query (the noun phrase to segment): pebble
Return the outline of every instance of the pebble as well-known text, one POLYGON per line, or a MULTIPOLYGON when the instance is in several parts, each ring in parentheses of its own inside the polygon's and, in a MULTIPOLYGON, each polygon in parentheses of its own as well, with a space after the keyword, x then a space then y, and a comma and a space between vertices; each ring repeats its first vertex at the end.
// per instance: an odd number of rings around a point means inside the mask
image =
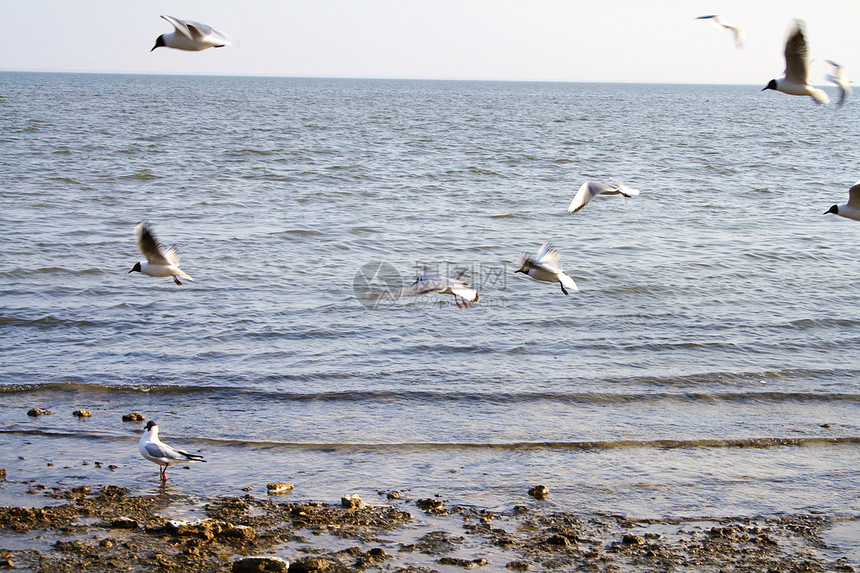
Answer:
POLYGON ((536 485, 528 491, 528 495, 529 495, 537 499, 544 499, 548 496, 549 492, 548 488, 544 485, 536 485))
POLYGON ((288 482, 274 482, 272 483, 268 483, 266 487, 269 494, 278 494, 288 492, 293 490, 295 484, 288 482))
POLYGON ((49 415, 53 413, 51 411, 39 408, 33 408, 27 412, 27 415, 32 417, 36 417, 40 415, 49 415))
POLYGON ((92 415, 91 411, 85 410, 76 410, 73 412, 73 416, 84 418, 91 417, 92 415))
POLYGON ((416 501, 416 505, 421 509, 425 511, 435 510, 439 510, 443 508, 444 504, 441 500, 430 498, 420 499, 416 501))
POLYGON ((512 561, 506 565, 506 568, 513 570, 520 571, 526 571, 531 567, 529 563, 524 561, 512 561))
POLYGON ((250 573, 271 572, 275 573, 280 572, 287 571, 289 567, 289 562, 279 557, 267 556, 253 556, 241 558, 232 563, 232 573, 250 573))
POLYGON ((358 509, 363 506, 363 502, 358 494, 350 494, 342 497, 341 502, 342 507, 348 509, 358 509))
POLYGON ((6 479, 7 473, 6 469, 4 468, 0 468, 0 479, 6 479))
POLYGON ((129 421, 134 422, 138 422, 143 421, 147 418, 141 414, 137 412, 131 412, 133 413, 124 414, 122 417, 122 421, 129 422, 129 421))

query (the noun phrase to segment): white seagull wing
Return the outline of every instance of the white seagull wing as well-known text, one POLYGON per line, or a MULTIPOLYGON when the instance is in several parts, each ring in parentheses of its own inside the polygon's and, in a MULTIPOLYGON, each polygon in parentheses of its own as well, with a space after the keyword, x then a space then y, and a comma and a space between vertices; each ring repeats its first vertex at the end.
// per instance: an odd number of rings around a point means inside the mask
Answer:
POLYGON ((189 29, 187 21, 178 19, 174 17, 167 15, 161 15, 161 17, 172 24, 176 30, 178 32, 185 36, 190 40, 194 40, 193 32, 189 29))
POLYGON ((557 273, 563 272, 563 269, 558 251, 547 242, 544 242, 541 246, 538 251, 537 257, 535 261, 535 265, 547 271, 557 273))
POLYGON ((625 197, 635 196, 640 194, 640 190, 633 188, 631 188, 621 181, 611 177, 608 186, 613 187, 621 194, 625 197))
POLYGON ((168 265, 172 264, 163 251, 162 246, 158 242, 145 222, 140 222, 135 228, 135 232, 138 249, 146 258, 150 264, 161 265, 168 265))
POLYGON ((785 77, 786 80, 801 85, 808 85, 808 48, 801 23, 798 21, 788 38, 785 45, 784 54, 786 64, 785 77))
POLYGON ((744 44, 744 39, 745 37, 743 29, 737 26, 728 26, 728 28, 733 34, 735 45, 737 49, 742 49, 744 44))
POLYGON ((400 289, 397 293, 399 297, 410 296, 417 296, 437 292, 444 289, 438 279, 438 277, 433 277, 421 278, 411 285, 406 286, 400 289))
POLYGON ((232 38, 228 35, 218 31, 208 25, 192 21, 186 21, 187 26, 196 39, 206 40, 212 43, 227 45, 232 44, 232 38))
POLYGON ((180 460, 187 459, 180 452, 169 446, 163 443, 156 443, 150 442, 145 445, 145 448, 147 454, 154 458, 168 460, 180 460))
POLYGON ((580 210, 592 200, 597 195, 613 188, 609 185, 602 183, 590 181, 583 183, 574 196, 568 208, 568 213, 574 213, 580 210))
POLYGON ((860 179, 849 189, 849 199, 847 203, 847 207, 854 209, 860 209, 860 179))
POLYGON ((180 261, 180 254, 175 246, 172 246, 164 251, 164 257, 168 264, 173 265, 178 265, 180 261))

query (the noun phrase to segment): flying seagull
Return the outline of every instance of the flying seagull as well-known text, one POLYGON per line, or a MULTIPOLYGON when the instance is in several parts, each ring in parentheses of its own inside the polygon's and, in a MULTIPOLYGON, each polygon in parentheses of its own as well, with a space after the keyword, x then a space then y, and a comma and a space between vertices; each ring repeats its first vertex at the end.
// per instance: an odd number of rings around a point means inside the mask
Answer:
POLYGON ((189 51, 200 51, 212 47, 223 47, 232 43, 231 37, 218 31, 207 25, 189 20, 182 20, 166 15, 160 15, 174 26, 175 31, 158 36, 152 51, 159 47, 166 47, 189 51))
POLYGON ((595 197, 600 194, 609 195, 622 195, 625 199, 635 195, 639 195, 640 190, 627 187, 624 183, 613 178, 611 178, 608 182, 604 183, 589 181, 584 182, 574 196, 568 208, 568 213, 574 213, 579 211, 595 197))
POLYGON ((790 95, 809 96, 813 98, 816 103, 829 103, 829 98, 823 90, 812 87, 809 83, 809 73, 808 48, 804 34, 802 22, 796 20, 795 27, 787 39, 784 51, 786 66, 784 77, 771 80, 762 91, 770 89, 782 92, 790 95))
POLYGON ((851 80, 847 78, 844 67, 831 60, 826 61, 834 67, 834 75, 827 74, 827 80, 838 86, 840 95, 838 107, 842 108, 847 100, 853 92, 851 85, 851 80))
POLYGON ((161 442, 158 436, 159 429, 157 425, 154 421, 150 421, 145 425, 145 430, 139 441, 139 450, 142 456, 148 460, 160 465, 160 476, 162 481, 166 481, 166 469, 170 466, 191 461, 195 461, 206 462, 201 455, 193 454, 180 450, 177 450, 161 442))
POLYGON ((407 296, 415 296, 433 293, 453 295, 458 308, 469 307, 469 302, 474 303, 479 300, 479 293, 469 285, 468 280, 463 279, 459 276, 456 278, 452 278, 442 275, 420 275, 413 284, 403 288, 398 293, 400 297, 407 296), (462 306, 458 299, 462 299, 462 306))
POLYGON ((535 258, 523 253, 519 255, 517 262, 520 268, 514 272, 524 273, 536 280, 554 283, 560 283, 561 290, 565 295, 569 295, 565 287, 575 291, 579 290, 573 279, 563 271, 558 251, 545 241, 540 247, 535 258))
POLYGON ((847 203, 842 205, 834 205, 826 212, 823 214, 834 214, 851 219, 860 221, 860 179, 849 189, 849 198, 847 203))
POLYGON ((723 29, 732 32, 736 49, 743 49, 744 32, 741 28, 727 23, 718 15, 707 15, 698 17, 696 19, 710 19, 714 24, 719 26, 723 29))
POLYGON ((148 260, 136 263, 129 272, 140 272, 149 276, 162 277, 172 276, 176 284, 181 286, 182 284, 177 277, 182 277, 192 281, 195 280, 178 267, 180 256, 176 248, 172 246, 166 249, 158 242, 145 222, 139 222, 135 228, 135 232, 138 249, 148 260))

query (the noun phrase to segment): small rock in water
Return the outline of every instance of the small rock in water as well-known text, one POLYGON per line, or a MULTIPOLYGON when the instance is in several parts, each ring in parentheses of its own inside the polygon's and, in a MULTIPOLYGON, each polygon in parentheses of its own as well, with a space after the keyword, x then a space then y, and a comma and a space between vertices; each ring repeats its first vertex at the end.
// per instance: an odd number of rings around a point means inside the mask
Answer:
POLYGON ((350 494, 342 497, 341 502, 343 508, 350 509, 358 509, 363 506, 363 502, 358 494, 350 494))
POLYGON ((425 511, 438 510, 442 509, 444 505, 443 501, 437 499, 429 498, 424 499, 420 499, 416 501, 416 505, 421 509, 425 511))
POLYGON ((0 479, 6 479, 7 473, 5 468, 0 468, 0 479))
POLYGON ((289 567, 289 562, 278 557, 266 556, 252 556, 239 559, 232 563, 232 573, 250 573, 273 572, 273 573, 287 571, 289 567))
POLYGON ((134 422, 138 422, 143 421, 147 418, 141 414, 137 412, 131 412, 133 413, 124 414, 122 417, 122 421, 129 422, 129 421, 134 422))
POLYGON ((506 565, 506 568, 513 570, 520 571, 527 571, 530 567, 530 563, 523 561, 512 561, 506 565))
POLYGON ((27 416, 36 417, 42 415, 50 415, 52 412, 48 410, 33 407, 35 408, 33 408, 27 412, 27 416))
POLYGON ((537 499, 545 499, 548 495, 549 492, 547 487, 544 485, 537 485, 532 488, 528 491, 528 495, 529 495, 537 499))
POLYGON ((277 494, 289 492, 294 488, 294 484, 289 482, 273 482, 266 485, 268 495, 269 494, 277 494))
POLYGON ((76 410, 73 412, 73 416, 84 418, 91 417, 92 415, 91 411, 85 410, 76 410))

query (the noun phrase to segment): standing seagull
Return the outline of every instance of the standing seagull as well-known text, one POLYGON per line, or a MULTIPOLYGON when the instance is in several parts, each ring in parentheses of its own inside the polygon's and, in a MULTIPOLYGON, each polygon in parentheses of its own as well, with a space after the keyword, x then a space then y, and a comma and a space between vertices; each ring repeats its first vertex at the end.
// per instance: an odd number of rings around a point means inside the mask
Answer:
POLYGON ((723 29, 732 32, 736 49, 743 49, 744 31, 739 27, 728 24, 718 15, 707 15, 698 17, 696 19, 710 19, 714 24, 719 26, 723 29))
POLYGON ((860 221, 860 179, 849 189, 849 199, 847 203, 842 205, 834 205, 826 212, 823 214, 834 214, 851 219, 860 221))
POLYGON ((844 67, 831 60, 826 61, 834 67, 834 75, 827 74, 827 80, 839 87, 840 97, 838 104, 838 108, 842 108, 850 95, 854 92, 850 86, 851 80, 846 77, 844 67))
POLYGON ((528 275, 536 280, 555 283, 560 283, 561 291, 566 295, 570 295, 564 287, 579 291, 573 279, 563 271, 558 251, 545 241, 538 250, 536 259, 522 252, 519 256, 517 262, 520 267, 515 273, 520 272, 528 275))
POLYGON ((160 466, 160 476, 162 481, 166 482, 166 471, 167 467, 181 463, 192 461, 206 462, 201 455, 191 454, 181 450, 177 450, 161 442, 158 436, 159 430, 157 424, 153 421, 149 421, 145 427, 145 430, 139 441, 139 450, 142 456, 160 466))
POLYGON ((420 275, 412 285, 400 289, 398 293, 399 297, 406 296, 415 296, 433 293, 453 295, 455 302, 460 309, 469 307, 469 302, 474 303, 479 300, 479 293, 474 289, 469 286, 469 282, 460 278, 452 278, 442 275, 420 275), (463 300, 462 304, 459 302, 458 297, 463 300))
POLYGON ((215 30, 207 25, 188 20, 182 20, 166 15, 160 15, 174 26, 175 31, 158 36, 152 51, 159 47, 166 47, 189 51, 200 51, 212 47, 223 47, 232 43, 229 36, 215 30))
POLYGON ((829 98, 823 90, 812 87, 809 83, 808 49, 801 22, 796 20, 795 27, 787 39, 784 51, 786 66, 784 77, 771 80, 762 91, 770 89, 782 92, 790 95, 809 96, 813 98, 816 103, 829 103, 829 98))
POLYGON ((574 213, 580 210, 599 194, 612 195, 621 194, 625 199, 635 195, 639 195, 640 190, 627 187, 624 183, 611 177, 608 182, 604 183, 589 181, 584 182, 574 196, 568 208, 568 213, 574 213))
POLYGON ((139 251, 145 255, 147 261, 136 263, 129 273, 137 271, 150 276, 161 277, 172 276, 176 284, 181 286, 182 284, 177 277, 179 276, 192 281, 195 280, 185 273, 178 267, 180 256, 176 248, 172 246, 166 249, 157 241, 145 222, 139 222, 135 228, 136 241, 139 251))

